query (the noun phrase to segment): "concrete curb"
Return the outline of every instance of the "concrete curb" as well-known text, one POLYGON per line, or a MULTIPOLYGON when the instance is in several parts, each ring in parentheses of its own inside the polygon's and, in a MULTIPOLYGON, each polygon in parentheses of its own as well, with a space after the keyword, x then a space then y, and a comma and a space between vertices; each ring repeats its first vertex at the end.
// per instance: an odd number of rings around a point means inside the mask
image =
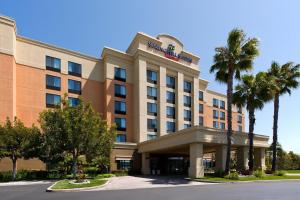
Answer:
MULTIPOLYGON (((53 186, 58 182, 60 181, 57 181, 45 190, 47 191, 45 192, 75 192, 86 191, 94 189, 96 189, 104 187, 108 184, 110 183, 110 179, 102 179, 107 181, 105 182, 107 183, 102 184, 104 185, 89 187, 81 188, 65 189, 52 189, 53 186)), ((65 178, 64 180, 66 180, 65 178)))

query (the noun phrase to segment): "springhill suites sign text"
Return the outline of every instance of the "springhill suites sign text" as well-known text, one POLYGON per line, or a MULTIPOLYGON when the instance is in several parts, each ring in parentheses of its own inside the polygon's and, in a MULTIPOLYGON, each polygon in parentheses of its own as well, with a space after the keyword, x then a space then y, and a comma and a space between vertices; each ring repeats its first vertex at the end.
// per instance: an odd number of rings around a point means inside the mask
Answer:
POLYGON ((155 50, 163 52, 165 56, 166 57, 173 60, 178 61, 180 59, 190 63, 192 62, 192 59, 188 57, 184 56, 181 54, 177 54, 174 52, 175 48, 175 46, 171 44, 169 44, 167 48, 163 48, 160 46, 150 41, 148 41, 148 47, 151 48, 155 49, 155 50))

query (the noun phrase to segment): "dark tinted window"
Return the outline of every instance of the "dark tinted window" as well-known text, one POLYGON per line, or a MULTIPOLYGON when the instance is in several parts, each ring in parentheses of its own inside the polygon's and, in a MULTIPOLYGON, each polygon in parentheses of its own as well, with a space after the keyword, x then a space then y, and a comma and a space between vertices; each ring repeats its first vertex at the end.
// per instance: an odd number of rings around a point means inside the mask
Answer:
POLYGON ((46 75, 46 88, 49 89, 60 90, 61 88, 61 78, 59 77, 48 75, 46 75))
POLYGON ((117 127, 117 130, 122 131, 126 131, 126 118, 115 118, 115 122, 117 127))
POLYGON ((148 114, 153 115, 155 115, 156 117, 157 113, 157 104, 155 103, 149 103, 148 101, 147 106, 147 110, 148 114))
POLYGON ((81 64, 76 63, 72 62, 69 61, 68 64, 68 72, 70 75, 79 76, 81 77, 82 72, 82 68, 81 64))
POLYGON ((79 81, 77 81, 69 79, 68 82, 68 90, 70 93, 81 94, 81 82, 79 81))
POLYGON ((118 114, 126 114, 126 103, 121 101, 115 101, 115 113, 118 114))
POLYGON ((117 134, 116 138, 116 142, 126 142, 126 135, 124 134, 117 134))
POLYGON ((175 132, 175 122, 171 122, 167 121, 167 132, 175 132))
POLYGON ((69 103, 70 106, 73 107, 78 105, 79 103, 79 99, 77 98, 72 97, 68 97, 69 103))
POLYGON ((61 61, 60 59, 48 56, 46 56, 46 69, 49 70, 60 72, 61 70, 61 61))
POLYGON ((126 86, 124 85, 115 84, 115 95, 116 97, 120 97, 125 98, 126 96, 126 86))
POLYGON ((184 92, 191 93, 191 82, 185 81, 184 82, 184 92))
POLYGON ((47 93, 46 96, 46 107, 55 107, 60 106, 61 100, 61 96, 53 94, 51 94, 47 93))
POLYGON ((124 82, 126 81, 126 69, 120 68, 115 67, 115 71, 114 76, 115 80, 125 81, 124 82))
POLYGON ((170 88, 173 88, 174 90, 175 86, 175 78, 170 76, 166 76, 166 86, 170 88))
POLYGON ((166 94, 166 101, 169 103, 173 103, 174 105, 175 101, 175 93, 173 92, 167 91, 166 94))
POLYGON ((150 82, 155 83, 156 85, 157 81, 157 72, 151 70, 147 70, 147 81, 150 82))

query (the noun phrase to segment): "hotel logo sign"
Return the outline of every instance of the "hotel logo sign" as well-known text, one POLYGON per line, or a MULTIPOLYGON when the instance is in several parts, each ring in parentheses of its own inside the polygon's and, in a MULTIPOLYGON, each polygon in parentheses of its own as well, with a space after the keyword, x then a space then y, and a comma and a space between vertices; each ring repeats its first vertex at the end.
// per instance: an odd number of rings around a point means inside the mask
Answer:
POLYGON ((148 47, 151 48, 156 49, 154 50, 160 51, 164 53, 165 57, 176 61, 179 61, 180 59, 190 63, 192 62, 192 59, 188 57, 184 56, 181 54, 177 54, 174 52, 175 48, 175 46, 171 44, 169 44, 167 48, 163 48, 160 46, 150 41, 148 43, 148 47))

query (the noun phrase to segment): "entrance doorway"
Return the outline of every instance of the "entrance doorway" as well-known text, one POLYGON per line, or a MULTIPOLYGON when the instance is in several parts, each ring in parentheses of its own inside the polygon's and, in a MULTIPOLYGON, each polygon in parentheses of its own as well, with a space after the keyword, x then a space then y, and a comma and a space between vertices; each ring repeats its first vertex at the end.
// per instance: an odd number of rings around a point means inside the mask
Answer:
POLYGON ((187 175, 188 173, 189 161, 189 157, 184 155, 151 155, 150 158, 150 166, 151 174, 154 175, 187 175))

